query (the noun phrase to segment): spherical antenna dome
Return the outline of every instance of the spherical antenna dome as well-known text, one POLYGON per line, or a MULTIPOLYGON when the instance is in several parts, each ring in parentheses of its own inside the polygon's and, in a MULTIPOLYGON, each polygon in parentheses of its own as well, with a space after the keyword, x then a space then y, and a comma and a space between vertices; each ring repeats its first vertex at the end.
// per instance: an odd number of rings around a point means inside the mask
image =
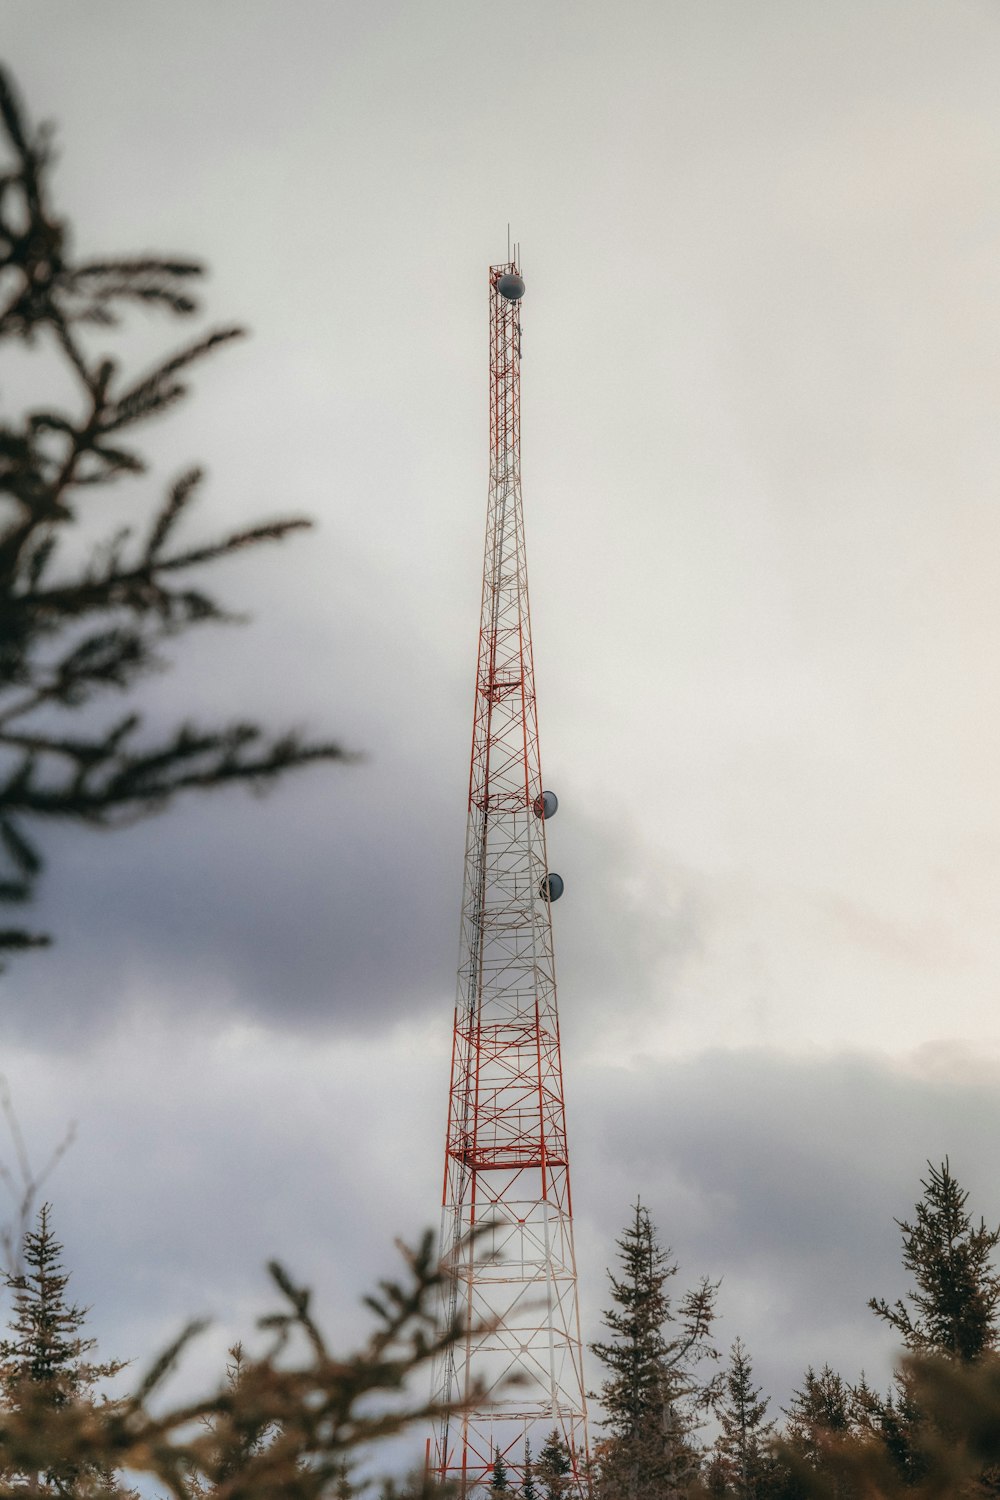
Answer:
POLYGON ((564 882, 561 876, 555 872, 551 872, 540 882, 539 895, 543 900, 547 899, 550 903, 558 900, 564 892, 564 882))
POLYGON ((497 289, 503 297, 510 301, 517 301, 524 295, 525 285, 522 277, 515 272, 509 271, 502 274, 497 281, 497 289))

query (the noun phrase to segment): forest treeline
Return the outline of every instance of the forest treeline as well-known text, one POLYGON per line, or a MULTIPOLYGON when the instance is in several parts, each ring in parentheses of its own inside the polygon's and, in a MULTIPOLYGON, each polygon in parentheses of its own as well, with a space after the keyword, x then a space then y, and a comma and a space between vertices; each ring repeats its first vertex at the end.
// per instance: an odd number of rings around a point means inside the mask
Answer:
POLYGON ((595 1446, 593 1484, 597 1500, 648 1500, 681 1495, 707 1500, 793 1500, 819 1497, 992 1495, 1000 1492, 1000 1278, 993 1259, 1000 1232, 970 1214, 967 1196, 947 1162, 929 1164, 912 1220, 898 1220, 910 1290, 893 1304, 873 1295, 867 1306, 889 1327, 904 1352, 889 1390, 877 1391, 860 1374, 844 1375, 828 1365, 806 1369, 787 1406, 779 1409, 754 1380, 752 1353, 738 1337, 724 1359, 712 1340, 717 1285, 705 1281, 674 1304, 669 1290, 677 1265, 661 1248, 647 1209, 640 1202, 618 1242, 619 1270, 611 1275, 613 1305, 603 1319, 612 1337, 592 1348, 608 1372, 599 1394, 605 1411, 603 1433, 595 1446))
MULTIPOLYGON (((787 1407, 777 1411, 755 1383, 751 1353, 738 1337, 724 1360, 713 1340, 718 1284, 705 1280, 677 1299, 670 1291, 678 1267, 661 1245, 647 1208, 639 1201, 617 1243, 603 1338, 590 1346, 605 1375, 597 1397, 603 1413, 583 1487, 590 1500, 831 1500, 992 1496, 1000 1492, 1000 1278, 992 1262, 1000 1231, 975 1220, 947 1160, 929 1169, 912 1221, 900 1221, 903 1266, 913 1282, 904 1300, 868 1303, 908 1351, 885 1393, 825 1366, 806 1370, 787 1407)), ((309 1295, 277 1264, 270 1268, 283 1305, 258 1323, 268 1342, 253 1356, 237 1343, 216 1389, 173 1408, 163 1403, 164 1384, 198 1324, 136 1376, 132 1395, 110 1399, 102 1388, 127 1365, 99 1353, 84 1329, 85 1311, 72 1302, 50 1205, 44 1203, 5 1276, 10 1323, 0 1343, 0 1496, 118 1497, 138 1500, 140 1475, 177 1500, 349 1499, 366 1489, 357 1465, 378 1468, 378 1442, 418 1423, 426 1428, 441 1412, 413 1393, 429 1383, 427 1366, 457 1332, 434 1334, 441 1278, 429 1234, 417 1252, 406 1252, 407 1274, 401 1282, 384 1282, 367 1302, 375 1323, 365 1347, 349 1355, 334 1353, 314 1319, 309 1295)), ((481 1494, 500 1500, 575 1500, 580 1491, 557 1431, 522 1456, 516 1480, 500 1452, 481 1494)), ((418 1474, 406 1484, 384 1482, 382 1500, 446 1500, 453 1491, 418 1474)))

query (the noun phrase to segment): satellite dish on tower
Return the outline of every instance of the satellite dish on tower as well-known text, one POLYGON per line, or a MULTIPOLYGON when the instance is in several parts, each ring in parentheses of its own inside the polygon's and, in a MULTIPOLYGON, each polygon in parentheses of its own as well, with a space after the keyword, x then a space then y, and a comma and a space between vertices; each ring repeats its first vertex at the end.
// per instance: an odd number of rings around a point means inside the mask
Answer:
POLYGON ((515 272, 509 271, 504 273, 498 278, 497 288, 501 295, 508 301, 518 301, 525 293, 525 284, 523 278, 515 272))
POLYGON ((554 816, 558 808, 558 800, 554 792, 545 790, 535 798, 532 805, 535 816, 544 820, 549 820, 554 816))

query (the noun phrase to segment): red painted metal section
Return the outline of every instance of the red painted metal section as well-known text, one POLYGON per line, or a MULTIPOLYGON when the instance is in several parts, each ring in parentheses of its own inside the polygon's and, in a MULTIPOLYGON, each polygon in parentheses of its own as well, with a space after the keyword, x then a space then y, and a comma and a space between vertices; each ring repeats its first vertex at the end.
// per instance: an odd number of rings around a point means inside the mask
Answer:
POLYGON ((521 1481, 525 1440, 536 1456, 555 1427, 569 1450, 578 1494, 585 1490, 587 1426, 552 933, 545 822, 535 811, 542 789, 520 480, 520 301, 503 296, 497 285, 507 273, 520 274, 516 262, 490 267, 490 477, 470 773, 460 960, 446 1145, 441 1252, 452 1273, 441 1324, 457 1323, 463 1334, 437 1371, 435 1395, 445 1402, 468 1402, 477 1382, 486 1393, 464 1413, 439 1423, 432 1446, 430 1471, 468 1491, 489 1484, 495 1453, 502 1452, 514 1487, 521 1481), (467 1233, 485 1219, 492 1225, 470 1252, 467 1233))

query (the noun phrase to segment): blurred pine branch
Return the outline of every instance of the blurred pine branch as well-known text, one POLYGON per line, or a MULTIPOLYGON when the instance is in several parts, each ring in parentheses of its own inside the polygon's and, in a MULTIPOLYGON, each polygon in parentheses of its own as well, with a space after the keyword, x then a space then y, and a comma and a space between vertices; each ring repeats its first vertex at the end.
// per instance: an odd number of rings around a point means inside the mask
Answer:
MULTIPOLYGON (((337 742, 309 740, 295 730, 275 732, 250 721, 207 727, 185 722, 152 744, 144 734, 143 715, 133 708, 102 723, 81 712, 113 691, 132 699, 142 677, 164 666, 163 643, 197 625, 235 619, 210 592, 189 582, 189 574, 245 548, 278 541, 312 524, 301 516, 282 517, 207 540, 177 541, 200 490, 201 471, 190 466, 173 482, 152 518, 106 537, 83 565, 60 567, 62 539, 98 506, 102 487, 145 472, 145 461, 130 439, 135 426, 170 409, 186 392, 190 367, 242 335, 234 326, 213 331, 177 351, 140 376, 126 376, 110 356, 91 357, 83 329, 114 329, 129 306, 145 305, 182 318, 194 313, 201 265, 184 257, 147 255, 75 261, 68 228, 50 207, 51 130, 31 127, 9 74, 0 67, 0 123, 9 161, 0 172, 0 335, 55 354, 69 372, 78 397, 74 410, 43 406, 16 418, 0 415, 0 901, 23 904, 34 897, 43 861, 33 830, 41 819, 108 829, 160 811, 180 792, 242 781, 260 789, 291 770, 318 761, 351 759, 337 742)), ((0 930, 0 951, 12 952, 49 943, 49 935, 6 923, 0 930)))

